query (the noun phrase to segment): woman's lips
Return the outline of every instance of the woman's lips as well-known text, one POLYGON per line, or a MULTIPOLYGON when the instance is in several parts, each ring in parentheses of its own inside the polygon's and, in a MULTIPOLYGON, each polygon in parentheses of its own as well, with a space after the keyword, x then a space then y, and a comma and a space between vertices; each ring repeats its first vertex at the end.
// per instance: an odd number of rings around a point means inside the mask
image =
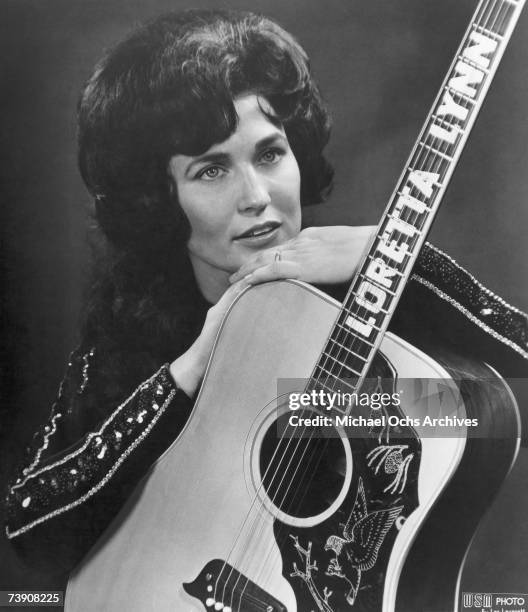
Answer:
POLYGON ((247 231, 233 239, 235 242, 249 246, 260 247, 272 242, 277 236, 281 224, 277 222, 272 222, 268 223, 260 224, 251 228, 247 231))

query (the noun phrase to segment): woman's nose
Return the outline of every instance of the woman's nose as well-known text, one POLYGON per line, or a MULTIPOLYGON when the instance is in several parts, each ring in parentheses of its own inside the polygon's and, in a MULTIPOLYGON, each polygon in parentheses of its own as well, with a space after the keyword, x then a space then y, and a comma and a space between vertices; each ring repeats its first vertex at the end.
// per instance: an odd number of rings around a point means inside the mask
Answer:
POLYGON ((258 214, 264 210, 271 202, 271 198, 265 178, 258 173, 254 168, 250 167, 244 171, 241 178, 242 182, 238 205, 239 211, 245 213, 254 213, 258 214))

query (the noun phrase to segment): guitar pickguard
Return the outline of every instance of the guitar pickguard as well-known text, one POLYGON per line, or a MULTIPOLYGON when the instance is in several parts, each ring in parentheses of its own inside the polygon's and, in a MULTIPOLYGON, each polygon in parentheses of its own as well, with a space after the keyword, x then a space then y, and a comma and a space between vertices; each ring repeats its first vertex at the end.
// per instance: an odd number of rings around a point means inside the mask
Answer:
MULTIPOLYGON (((392 547, 399 529, 418 504, 418 478, 421 454, 421 445, 418 435, 411 427, 387 426, 371 432, 371 436, 349 437, 353 460, 353 479, 345 500, 332 516, 313 527, 299 528, 275 521, 274 532, 283 560, 283 575, 290 583, 295 592, 299 610, 316 612, 381 611, 385 578, 392 547)), ((382 385, 382 392, 394 393, 396 386, 395 372, 387 358, 378 353, 362 391, 372 392, 368 385, 382 385)), ((384 408, 387 416, 404 416, 400 407, 393 404, 384 408)))

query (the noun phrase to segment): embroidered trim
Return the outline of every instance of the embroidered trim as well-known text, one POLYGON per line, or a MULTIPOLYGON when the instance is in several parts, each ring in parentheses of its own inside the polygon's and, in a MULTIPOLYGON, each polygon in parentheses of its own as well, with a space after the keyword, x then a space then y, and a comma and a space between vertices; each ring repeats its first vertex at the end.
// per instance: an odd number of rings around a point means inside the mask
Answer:
POLYGON ((128 398, 111 414, 98 431, 89 433, 83 445, 78 449, 59 460, 38 470, 32 474, 26 475, 22 482, 17 483, 10 488, 11 493, 15 489, 23 486, 28 480, 37 476, 51 469, 67 462, 67 461, 83 452, 89 445, 92 439, 102 434, 105 429, 116 416, 134 397, 157 377, 165 367, 164 364, 157 372, 148 379, 140 384, 128 398))
MULTIPOLYGON (((28 531, 34 527, 83 503, 101 489, 111 478, 115 473, 119 467, 131 453, 144 439, 150 432, 176 394, 176 390, 172 389, 160 409, 155 415, 152 420, 142 433, 123 453, 102 480, 85 494, 76 500, 43 516, 12 532, 6 527, 6 534, 8 539, 12 539, 28 531)), ((142 387, 140 386, 134 393, 136 393, 142 387)), ((123 405, 122 405, 115 411, 117 412, 123 405)))
MULTIPOLYGON (((61 418, 63 414, 57 413, 52 416, 51 422, 51 427, 50 431, 44 433, 44 438, 43 443, 37 451, 34 459, 29 466, 25 467, 22 473, 25 474, 33 470, 35 466, 39 463, 41 455, 48 447, 49 443, 49 439, 56 431, 56 419, 61 418)), ((11 487, 10 491, 21 487, 26 481, 26 478, 22 483, 16 484, 11 487)), ((62 382, 61 384, 60 390, 62 390, 62 382)))
POLYGON ((432 250, 444 257, 465 274, 476 284, 478 288, 488 295, 494 298, 498 302, 512 311, 523 316, 528 316, 524 312, 511 305, 502 298, 493 292, 485 286, 468 271, 464 267, 459 264, 450 256, 434 245, 426 241, 426 245, 432 250))
POLYGON ((470 320, 492 336, 517 352, 524 357, 528 359, 528 352, 524 350, 512 341, 506 338, 484 323, 479 318, 474 315, 457 301, 438 288, 430 282, 417 274, 413 274, 411 279, 415 280, 431 290, 442 299, 448 302, 463 314, 470 320))
POLYGON ((89 362, 90 358, 94 356, 95 352, 95 348, 92 347, 90 351, 84 354, 82 358, 83 362, 82 373, 83 378, 80 386, 77 392, 79 395, 83 393, 89 381, 88 372, 90 364, 89 362))
MULTIPOLYGON (((42 454, 48 447, 49 443, 49 439, 56 431, 56 425, 55 420, 63 415, 61 413, 57 413, 51 418, 52 427, 51 431, 44 433, 42 445, 37 449, 34 460, 22 471, 25 476, 27 472, 31 472, 39 462, 42 454)), ((64 390, 64 384, 68 376, 70 370, 72 366, 72 362, 76 351, 72 351, 69 356, 68 365, 68 369, 64 377, 60 383, 56 401, 53 404, 52 409, 52 413, 61 402, 64 390)), ((10 488, 10 492, 26 483, 26 479, 22 482, 14 485, 10 488)))

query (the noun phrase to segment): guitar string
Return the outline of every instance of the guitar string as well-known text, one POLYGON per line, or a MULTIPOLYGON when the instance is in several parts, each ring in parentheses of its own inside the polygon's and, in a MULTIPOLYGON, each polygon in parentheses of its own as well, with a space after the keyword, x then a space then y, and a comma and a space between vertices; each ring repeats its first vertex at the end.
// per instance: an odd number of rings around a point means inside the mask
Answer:
MULTIPOLYGON (((433 159, 433 163, 434 165, 435 157, 437 156, 433 155, 431 157, 432 161, 433 159)), ((415 157, 418 157, 418 160, 420 155, 423 151, 424 150, 420 151, 419 155, 415 157)), ((439 150, 441 149, 436 149, 439 150)), ((476 21, 478 21, 477 19, 476 21)), ((427 157, 426 158, 427 160, 427 157)), ((280 485, 279 486, 280 488, 280 485)))
MULTIPOLYGON (((417 147, 412 158, 414 162, 411 167, 430 170, 434 168, 435 161, 441 160, 434 152, 424 147, 417 147), (432 159, 432 164, 427 169, 427 163, 428 159, 432 159), (425 162, 423 160, 425 152, 425 162)), ((352 350, 357 349, 361 344, 361 338, 359 342, 353 337, 352 342, 347 342, 347 331, 342 331, 339 327, 337 335, 333 333, 330 337, 329 341, 333 342, 334 338, 337 340, 337 346, 344 345, 352 350)), ((347 363, 346 348, 338 348, 335 360, 341 363, 347 363)), ((438 139, 433 139, 432 146, 437 149, 440 153, 447 153, 450 144, 444 143, 438 146, 438 139)), ((414 220, 411 215, 406 216, 408 222, 416 227, 416 221, 420 213, 417 213, 414 220)), ((351 314, 353 309, 347 308, 346 303, 343 308, 344 314, 351 314)), ((355 314, 364 314, 366 310, 360 310, 356 309, 355 314)), ((389 310, 392 308, 395 300, 393 298, 389 304, 389 310)), ((325 371, 332 370, 326 366, 325 371)), ((328 364, 323 361, 323 367, 328 364)), ((449 122, 449 126, 452 126, 452 122, 449 122)), ((361 352, 359 349, 354 352, 361 352)), ((334 355, 330 355, 331 360, 334 355)), ((441 178, 444 179, 445 175, 441 178)))
MULTIPOLYGON (((433 165, 436 156, 433 154, 431 157, 433 161, 433 165)), ((420 156, 423 151, 423 147, 421 152, 420 150, 420 152, 417 157, 419 159, 420 156)), ((341 349, 339 349, 338 354, 343 350, 341 349)), ((282 483, 282 479, 280 485, 279 483, 279 489, 282 483)), ((288 468, 287 466, 285 474, 286 473, 288 468)), ((305 451, 306 449, 308 447, 305 447, 305 451)), ((289 463, 291 463, 291 458, 290 461, 289 463)), ((426 151, 428 151, 427 148, 426 151)), ((426 159, 427 161, 427 156, 426 159)), ((417 216, 419 216, 418 214, 417 216)), ((342 371, 342 368, 341 369, 342 371)), ((288 465, 289 467, 289 464, 288 465)), ((284 476, 283 477, 284 479, 284 476)), ((237 581, 238 583, 238 580, 237 581)))
MULTIPOLYGON (((437 155, 433 155, 429 157, 432 161, 432 165, 429 168, 429 170, 434 169, 435 162, 437 161, 437 155)), ((438 152, 442 153, 442 148, 438 146, 439 145, 434 141, 438 139, 433 139, 433 145, 432 143, 433 148, 437 150, 438 152)), ((444 148, 444 152, 447 151, 451 143, 441 143, 444 148)), ((419 151, 418 155, 413 156, 418 162, 424 150, 419 151)), ((412 164, 413 168, 414 167, 421 164, 412 164)), ((466 122, 469 117, 469 114, 465 119, 466 122)), ((427 167, 427 160, 426 162, 424 167, 427 167)), ((426 160, 429 156, 426 155, 426 160)), ((480 20, 474 20, 478 22, 480 20)), ((433 152, 435 151, 430 151, 433 152)))
MULTIPOLYGON (((279 482, 279 484, 278 488, 279 490, 282 483, 282 479, 280 484, 279 482)), ((287 473, 287 470, 289 466, 289 463, 288 466, 287 466, 285 474, 287 473)), ((433 163, 434 161, 434 156, 433 158, 433 163)), ((297 488, 297 490, 299 486, 298 484, 297 488)), ((284 479, 284 474, 283 477, 284 479)), ((308 465, 307 463, 306 465, 308 465)), ((290 461, 291 463, 291 460, 290 461)))
MULTIPOLYGON (((425 163, 427 164, 429 150, 424 147, 417 147, 414 156, 415 164, 412 165, 415 167, 419 167, 423 158, 423 154, 425 153, 425 163)), ((345 304, 344 310, 346 314, 364 314, 368 311, 363 307, 360 307, 354 311, 351 307, 347 309, 345 304)), ((351 345, 349 345, 352 349, 359 344, 354 338, 351 345)), ((423 166, 419 169, 427 169, 427 165, 423 166)), ((436 156, 432 154, 433 164, 436 156)), ((339 334, 338 339, 342 338, 342 333, 339 334)), ((415 224, 412 220, 410 224, 415 224)), ((391 305, 395 302, 392 300, 391 305)), ((444 153, 446 150, 444 147, 444 153)))
MULTIPOLYGON (((422 165, 419 161, 424 151, 423 147, 413 159, 416 159, 417 163, 410 166, 414 167, 423 165, 422 168, 427 168, 427 158, 431 159, 432 163, 427 170, 433 170, 436 161, 438 156, 432 151, 425 149, 426 153, 426 158, 422 165), (434 154, 430 156, 427 154, 429 151, 434 154)), ((453 143, 441 142, 439 147, 438 142, 439 138, 432 138, 432 147, 441 154, 447 152, 449 148, 453 143)), ((464 120, 466 123, 470 118, 470 113, 469 111, 464 120)), ((473 23, 478 26, 480 19, 476 18, 473 23)), ((418 213, 415 220, 410 222, 414 225, 420 213, 418 213)), ((485 13, 488 7, 483 5, 483 12, 485 13)), ((449 122, 449 127, 452 127, 453 121, 449 122)), ((338 353, 339 353, 344 349, 339 349, 338 353)), ((496 7, 492 7, 492 10, 496 7)), ((493 25, 491 29, 493 30, 493 25)))
MULTIPOLYGON (((412 165, 412 167, 420 166, 421 164, 419 162, 425 150, 426 154, 425 161, 423 162, 422 169, 426 168, 429 170, 433 170, 438 157, 434 151, 430 151, 429 149, 422 147, 418 154, 413 157, 418 163, 412 165), (427 167, 427 160, 431 160, 432 162, 431 166, 427 167), (430 156, 429 153, 434 153, 430 156)), ((433 138, 433 148, 440 153, 445 152, 449 149, 450 143, 440 143, 445 148, 442 152, 442 148, 437 145, 437 138, 433 138)), ((474 23, 478 24, 479 19, 475 19, 474 23)), ((465 119, 466 122, 470 116, 468 112, 468 115, 465 119)), ((452 122, 448 125, 452 126, 452 122)), ((418 217, 419 213, 415 216, 418 217)), ((339 353, 340 351, 343 349, 339 349, 339 353)), ((414 220, 412 223, 415 224, 414 220)))

